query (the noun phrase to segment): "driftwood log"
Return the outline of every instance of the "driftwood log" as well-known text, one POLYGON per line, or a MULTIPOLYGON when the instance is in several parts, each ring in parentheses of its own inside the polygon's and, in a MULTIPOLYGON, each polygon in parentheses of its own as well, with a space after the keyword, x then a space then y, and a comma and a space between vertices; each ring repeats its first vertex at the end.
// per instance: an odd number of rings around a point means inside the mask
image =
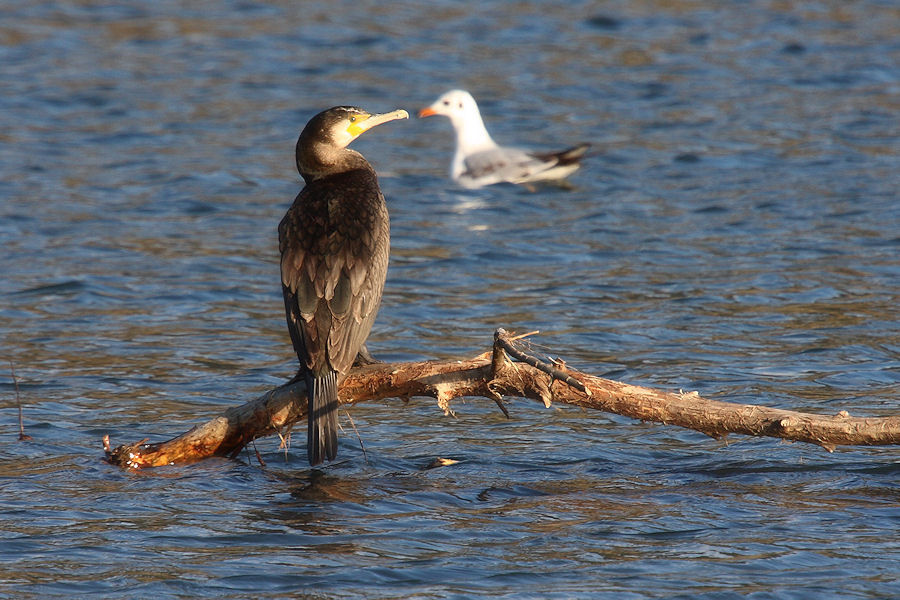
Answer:
MULTIPOLYGON (((553 401, 613 413, 644 421, 662 423, 692 429, 718 439, 732 433, 754 436, 767 436, 816 444, 832 452, 838 445, 890 445, 900 443, 900 417, 856 418, 842 411, 832 417, 754 405, 740 404, 704 399, 696 393, 669 393, 597 377, 569 369, 564 364, 549 365, 524 352, 518 339, 500 328, 495 332, 493 350, 473 358, 400 363, 383 363, 354 367, 338 389, 341 404, 388 398, 434 397, 445 414, 451 414, 450 401, 458 397, 484 397, 494 400, 505 414, 503 397, 522 397, 542 401, 548 407, 553 401)), ((301 377, 282 385, 245 404, 227 409, 223 414, 168 441, 147 444, 145 440, 111 449, 107 435, 103 440, 107 461, 124 467, 139 468, 190 462, 214 456, 236 456, 252 439, 285 431, 306 415, 306 389, 301 377)))

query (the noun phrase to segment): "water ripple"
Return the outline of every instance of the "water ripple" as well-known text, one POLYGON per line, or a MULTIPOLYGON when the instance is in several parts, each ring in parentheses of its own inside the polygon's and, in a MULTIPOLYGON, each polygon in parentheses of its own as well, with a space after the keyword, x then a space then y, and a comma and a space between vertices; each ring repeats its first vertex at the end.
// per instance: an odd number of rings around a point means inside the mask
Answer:
POLYGON ((17 378, 0 378, 7 408, 0 420, 0 594, 21 597, 299 597, 560 598, 889 597, 895 595, 897 507, 895 450, 857 447, 833 453, 767 439, 714 441, 694 432, 513 398, 509 421, 485 399, 460 399, 449 418, 429 398, 354 405, 340 442, 339 460, 322 472, 307 469, 300 426, 287 452, 266 438, 241 457, 129 474, 102 463, 100 437, 109 432, 115 443, 171 437, 291 377, 296 361, 285 332, 278 279, 276 225, 301 184, 291 156, 298 131, 313 113, 335 103, 416 110, 450 87, 471 88, 497 141, 550 149, 586 140, 596 148, 567 188, 460 190, 445 178, 452 151, 450 125, 438 119, 397 123, 354 143, 376 166, 392 217, 392 263, 370 349, 386 361, 472 355, 488 349, 494 327, 543 331, 532 349, 601 375, 667 389, 697 390, 710 397, 829 414, 894 415, 899 404, 897 147, 898 12, 890 3, 863 1, 832 9, 768 4, 693 6, 644 1, 586 10, 582 3, 395 3, 227 3, 215 11, 166 0, 150 4, 15 2, 0 7, 0 112, 6 117, 0 137, 0 340, 17 378), (31 442, 17 442, 19 402, 31 442), (437 456, 460 461, 451 467, 427 468, 437 456))

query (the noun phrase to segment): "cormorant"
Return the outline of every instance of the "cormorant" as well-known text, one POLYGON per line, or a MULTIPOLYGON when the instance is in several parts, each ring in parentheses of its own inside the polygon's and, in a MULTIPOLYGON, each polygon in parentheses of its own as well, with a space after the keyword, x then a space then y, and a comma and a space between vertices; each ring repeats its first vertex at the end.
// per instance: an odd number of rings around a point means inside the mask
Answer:
POLYGON ((396 119, 408 118, 408 112, 401 110, 373 115, 357 107, 339 106, 321 112, 307 123, 296 144, 296 165, 306 184, 278 226, 282 285, 288 329, 306 382, 308 401, 308 427, 307 450, 310 466, 335 458, 337 449, 338 386, 358 355, 368 356, 364 344, 373 324, 379 305, 386 276, 389 253, 389 217, 375 171, 361 154, 347 147, 356 137, 375 126, 396 119))
POLYGON ((557 152, 535 152, 517 148, 498 146, 491 137, 485 127, 476 102, 469 92, 462 90, 451 90, 440 97, 432 104, 419 112, 420 117, 443 115, 450 119, 456 135, 456 148, 451 168, 450 177, 466 188, 476 188, 503 182, 519 184, 527 184, 540 181, 562 180, 579 168, 581 160, 591 145, 583 144, 557 152))

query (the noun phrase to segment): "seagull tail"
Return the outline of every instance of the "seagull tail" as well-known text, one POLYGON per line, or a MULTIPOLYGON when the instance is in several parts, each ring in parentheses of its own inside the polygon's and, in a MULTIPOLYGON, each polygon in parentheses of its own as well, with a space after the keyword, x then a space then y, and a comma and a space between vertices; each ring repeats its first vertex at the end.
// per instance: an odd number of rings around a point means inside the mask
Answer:
POLYGON ((565 165, 579 162, 585 155, 592 145, 588 143, 584 143, 557 153, 556 152, 556 157, 558 160, 560 165, 565 165))
POLYGON ((579 163, 591 147, 590 143, 583 143, 578 145, 561 151, 541 153, 535 153, 534 156, 539 159, 547 162, 556 161, 557 166, 565 166, 579 163))

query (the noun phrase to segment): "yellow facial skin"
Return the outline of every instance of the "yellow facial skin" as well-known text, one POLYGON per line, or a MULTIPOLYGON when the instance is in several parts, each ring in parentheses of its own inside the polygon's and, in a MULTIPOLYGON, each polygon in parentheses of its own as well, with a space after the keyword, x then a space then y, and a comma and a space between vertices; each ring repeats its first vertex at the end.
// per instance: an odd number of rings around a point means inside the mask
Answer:
POLYGON ((349 124, 347 128, 347 133, 351 135, 354 138, 362 134, 366 130, 361 127, 364 122, 369 119, 371 115, 365 114, 360 114, 358 115, 354 115, 349 118, 349 124))
POLYGON ((349 123, 346 129, 347 133, 354 139, 366 131, 380 124, 394 120, 410 118, 406 110, 400 109, 387 113, 372 115, 365 113, 354 115, 349 118, 349 123))

